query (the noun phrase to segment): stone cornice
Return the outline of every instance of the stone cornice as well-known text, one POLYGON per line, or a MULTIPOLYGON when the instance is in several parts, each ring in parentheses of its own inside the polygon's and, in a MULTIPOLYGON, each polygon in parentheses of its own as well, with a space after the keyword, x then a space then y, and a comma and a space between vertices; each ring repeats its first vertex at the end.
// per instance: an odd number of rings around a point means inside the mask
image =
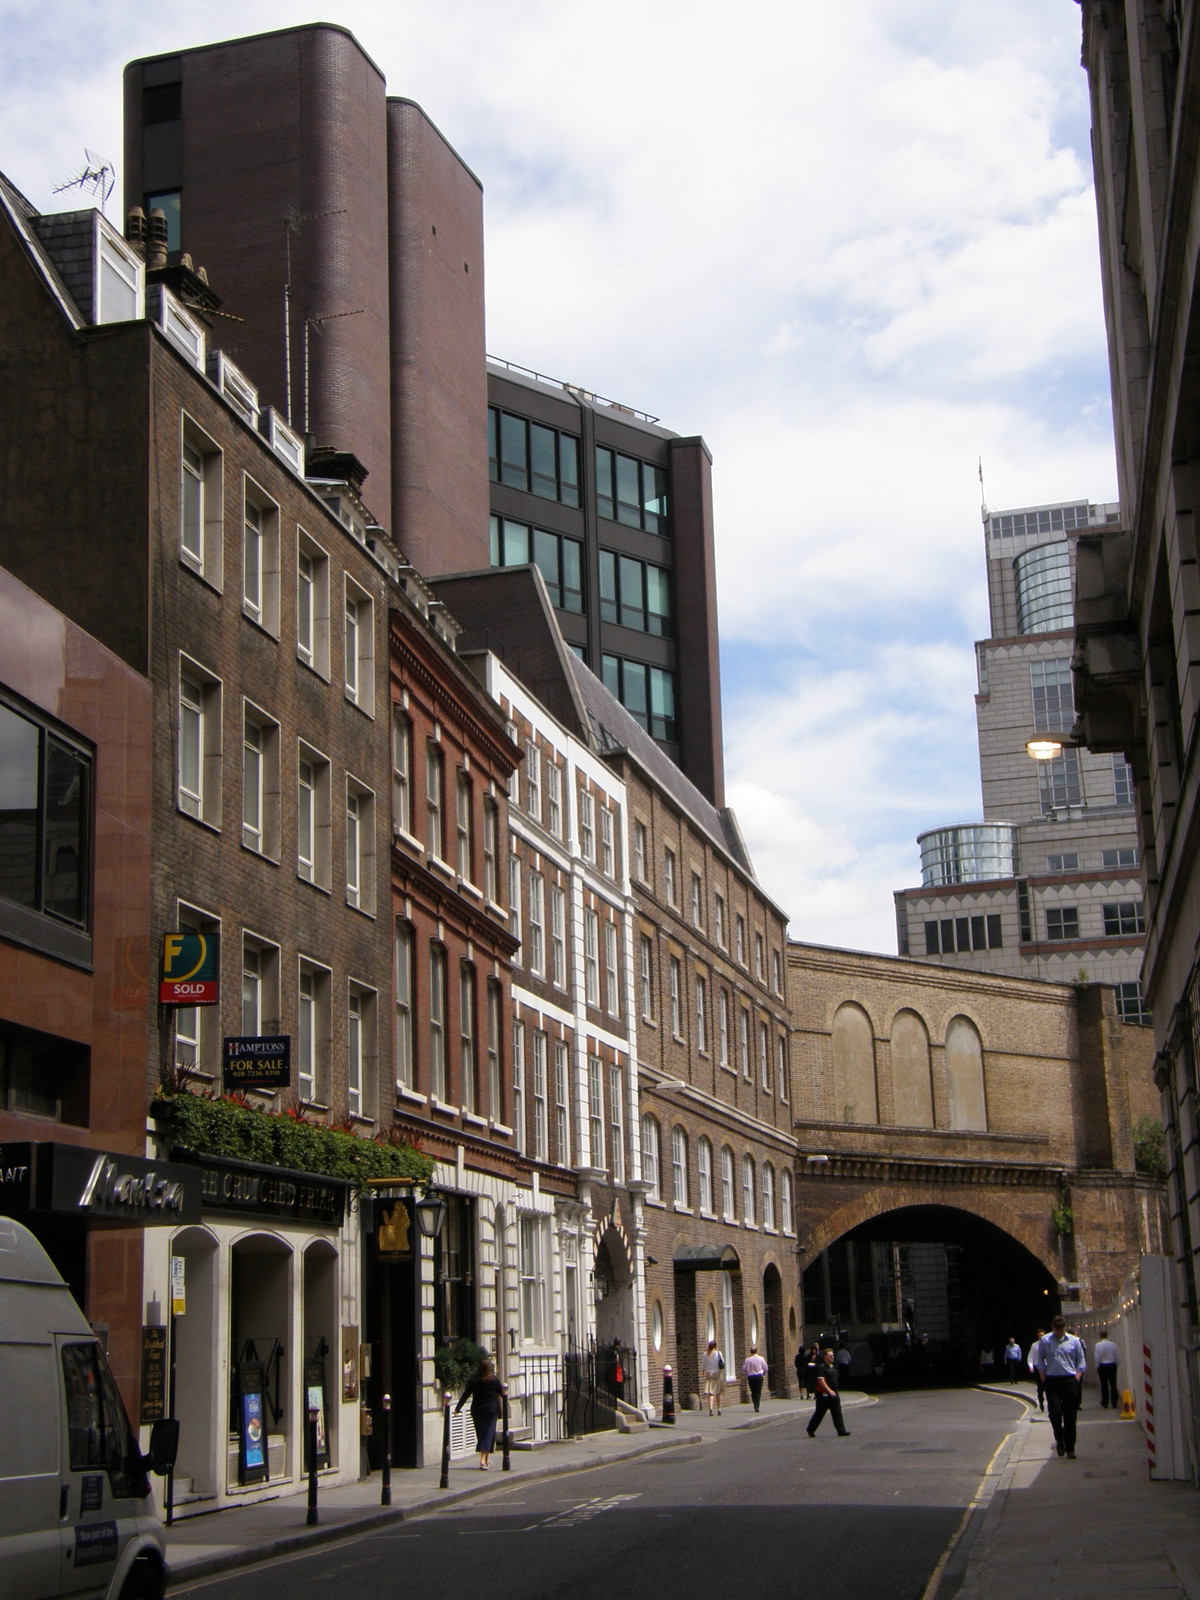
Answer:
POLYGON ((822 1184, 847 1179, 877 1183, 900 1183, 906 1186, 992 1186, 1058 1189, 1071 1177, 1067 1167, 996 1161, 943 1161, 893 1156, 842 1155, 830 1153, 827 1161, 810 1165, 800 1163, 797 1180, 801 1185, 814 1182, 822 1184))

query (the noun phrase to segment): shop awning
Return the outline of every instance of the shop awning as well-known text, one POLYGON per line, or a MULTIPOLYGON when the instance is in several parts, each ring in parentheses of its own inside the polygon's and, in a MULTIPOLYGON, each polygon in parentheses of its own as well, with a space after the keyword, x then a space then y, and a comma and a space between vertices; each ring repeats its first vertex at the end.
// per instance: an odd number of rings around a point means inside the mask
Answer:
POLYGON ((676 1251, 673 1260, 675 1272, 687 1272, 740 1270, 740 1259, 734 1246, 728 1245, 705 1245, 683 1246, 676 1251))

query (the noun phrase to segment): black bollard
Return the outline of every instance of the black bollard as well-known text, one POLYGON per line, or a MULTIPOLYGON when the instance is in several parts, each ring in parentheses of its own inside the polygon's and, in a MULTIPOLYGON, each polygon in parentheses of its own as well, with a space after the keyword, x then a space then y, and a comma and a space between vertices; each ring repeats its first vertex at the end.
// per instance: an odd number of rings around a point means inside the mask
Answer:
POLYGON ((448 1391, 444 1393, 443 1406, 443 1435, 441 1469, 439 1488, 444 1489, 449 1488, 450 1444, 451 1422, 451 1397, 448 1391))
POLYGON ((308 1413, 307 1435, 309 1468, 308 1475, 308 1494, 306 1526, 318 1526, 317 1431, 318 1413, 316 1408, 309 1408, 308 1413))
POLYGON ((672 1369, 669 1365, 663 1367, 663 1399, 662 1420, 664 1424, 674 1425, 676 1421, 675 1401, 673 1387, 673 1376, 672 1369))
POLYGON ((386 1393, 382 1396, 383 1422, 383 1451, 381 1489, 381 1506, 388 1506, 392 1505, 391 1486, 392 1422, 391 1415, 391 1395, 386 1393))
POLYGON ((506 1388, 502 1395, 502 1415, 503 1423, 502 1446, 502 1470, 506 1472, 511 1471, 510 1451, 511 1447, 509 1402, 506 1388))

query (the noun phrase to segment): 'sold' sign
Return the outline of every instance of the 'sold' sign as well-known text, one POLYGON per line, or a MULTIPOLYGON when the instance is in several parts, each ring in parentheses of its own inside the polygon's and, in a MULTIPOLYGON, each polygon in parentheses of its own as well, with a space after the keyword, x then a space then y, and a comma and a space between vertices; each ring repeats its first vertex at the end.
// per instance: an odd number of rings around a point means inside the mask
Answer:
POLYGON ((219 937, 217 933, 189 933, 175 932, 164 936, 159 995, 160 1004, 177 1006, 213 1005, 219 1002, 219 937))

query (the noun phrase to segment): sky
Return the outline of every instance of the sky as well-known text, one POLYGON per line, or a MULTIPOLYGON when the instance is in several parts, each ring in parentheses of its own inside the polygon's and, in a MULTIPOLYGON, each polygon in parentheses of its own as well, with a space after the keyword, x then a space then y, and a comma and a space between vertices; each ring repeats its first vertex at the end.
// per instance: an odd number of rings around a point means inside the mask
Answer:
POLYGON ((351 0, 317 13, 251 0, 207 4, 0 0, 0 168, 43 211, 78 203, 53 189, 83 165, 85 146, 120 162, 121 68, 136 57, 323 19, 348 26, 386 75, 389 92, 417 99, 485 185, 488 351, 657 416, 680 435, 702 434, 713 454, 727 787, 760 879, 801 940, 895 953, 892 890, 919 883, 918 832, 979 816, 973 640, 987 633, 979 484, 991 510, 1070 499, 1115 500, 1116 490, 1078 5, 1066 0, 863 0, 839 8, 813 0, 619 0, 351 0))

